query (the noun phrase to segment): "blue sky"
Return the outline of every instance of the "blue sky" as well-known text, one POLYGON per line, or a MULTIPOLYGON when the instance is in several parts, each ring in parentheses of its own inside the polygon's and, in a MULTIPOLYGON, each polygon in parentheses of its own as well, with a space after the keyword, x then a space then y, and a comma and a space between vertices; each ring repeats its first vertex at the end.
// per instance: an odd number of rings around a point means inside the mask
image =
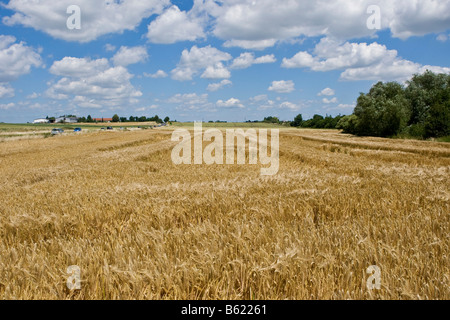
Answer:
POLYGON ((405 81, 414 74, 430 69, 436 72, 450 73, 450 0, 421 0, 411 1, 364 0, 310 1, 229 0, 225 1, 202 0, 190 1, 151 0, 95 1, 83 0, 55 1, 0 0, 0 122, 30 122, 39 117, 73 114, 80 116, 106 117, 138 115, 169 117, 178 121, 209 120, 239 121, 260 120, 267 116, 276 116, 283 120, 290 120, 300 113, 306 118, 319 114, 351 114, 360 92, 367 92, 376 81, 405 81), (67 7, 77 5, 80 9, 80 29, 69 29, 67 7))

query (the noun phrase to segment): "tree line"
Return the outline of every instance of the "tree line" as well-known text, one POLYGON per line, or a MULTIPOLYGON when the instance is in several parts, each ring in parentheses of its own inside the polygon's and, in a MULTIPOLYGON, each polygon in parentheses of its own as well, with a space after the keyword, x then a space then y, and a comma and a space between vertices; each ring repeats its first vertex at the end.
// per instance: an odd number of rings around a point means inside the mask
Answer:
MULTIPOLYGON (((112 118, 112 122, 124 122, 122 123, 131 122, 150 122, 163 123, 167 123, 171 120, 169 119, 171 118, 167 117, 163 120, 157 115, 153 117, 139 116, 141 117, 135 116, 130 116, 129 118, 125 117, 120 117, 119 115, 115 114, 112 118)), ((91 115, 86 116, 88 117, 80 117, 78 118, 78 122, 83 123, 95 123, 96 121, 91 116, 91 115)))
POLYGON ((358 99, 357 104, 352 115, 335 117, 315 115, 311 120, 303 121, 302 116, 298 115, 290 125, 297 127, 324 128, 332 128, 341 129, 346 133, 362 136, 393 137, 397 136, 412 137, 422 139, 446 137, 450 135, 450 74, 436 74, 427 70, 423 75, 416 74, 405 85, 395 82, 379 82, 373 86, 367 94, 361 93, 358 99))
POLYGON ((345 116, 339 115, 335 117, 329 115, 323 116, 316 113, 312 118, 308 120, 303 120, 301 113, 295 117, 294 121, 280 121, 278 117, 271 116, 267 117, 262 121, 246 121, 249 123, 264 123, 277 124, 295 127, 309 128, 324 129, 336 129, 338 122, 345 116))

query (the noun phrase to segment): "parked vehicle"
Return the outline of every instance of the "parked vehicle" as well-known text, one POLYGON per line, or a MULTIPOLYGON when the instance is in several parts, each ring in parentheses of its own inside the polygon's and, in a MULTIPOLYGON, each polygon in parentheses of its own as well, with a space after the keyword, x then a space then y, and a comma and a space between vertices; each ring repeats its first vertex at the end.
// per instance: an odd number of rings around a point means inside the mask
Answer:
POLYGON ((75 127, 74 132, 80 132, 83 130, 80 128, 76 128, 75 127))
POLYGON ((107 130, 113 130, 113 127, 107 127, 107 130))
POLYGON ((65 132, 64 131, 63 129, 55 128, 56 129, 52 129, 51 134, 54 135, 59 135, 65 132))

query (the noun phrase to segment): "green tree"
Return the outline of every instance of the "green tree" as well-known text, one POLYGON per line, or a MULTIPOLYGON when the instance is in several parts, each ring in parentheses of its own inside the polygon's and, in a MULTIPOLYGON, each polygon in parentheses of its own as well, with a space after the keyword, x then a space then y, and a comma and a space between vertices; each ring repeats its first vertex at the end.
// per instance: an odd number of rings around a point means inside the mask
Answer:
POLYGON ((263 122, 267 123, 271 123, 278 124, 280 123, 280 120, 276 117, 270 116, 265 118, 264 118, 263 122))
POLYGON ((92 117, 90 116, 92 115, 88 115, 86 120, 88 123, 92 123, 93 121, 92 117))
POLYGON ((338 122, 340 118, 340 116, 338 116, 335 118, 330 115, 325 115, 327 116, 323 119, 321 128, 328 129, 335 129, 338 122))
POLYGON ((355 130, 355 134, 366 136, 376 136, 385 137, 394 135, 400 133, 406 126, 410 118, 409 103, 405 96, 403 86, 395 82, 384 83, 380 82, 373 86, 368 94, 361 94, 357 102, 354 113, 359 118, 355 130))
POLYGON ((337 127, 345 132, 360 135, 380 136, 384 137, 404 134, 420 138, 441 137, 450 135, 450 74, 436 74, 428 70, 424 73, 415 75, 407 83, 406 88, 395 82, 384 83, 380 82, 373 86, 368 94, 361 93, 353 115, 344 117, 338 122, 337 127))
POLYGON ((407 99, 410 101, 411 107, 411 117, 409 123, 410 125, 415 124, 424 124, 429 118, 429 111, 432 106, 438 104, 440 99, 442 98, 442 94, 450 85, 450 75, 442 74, 436 74, 428 70, 423 74, 419 75, 419 74, 414 75, 412 79, 407 82, 408 85, 405 91, 407 99))
POLYGON ((295 117, 293 122, 291 122, 291 126, 296 127, 301 127, 303 123, 303 118, 301 114, 300 114, 295 117))
POLYGON ((324 117, 321 115, 315 114, 312 119, 305 121, 303 126, 309 128, 323 128, 324 126, 324 117))
POLYGON ((112 122, 115 122, 116 123, 120 121, 120 117, 116 114, 112 117, 112 122))
POLYGON ((163 121, 163 120, 158 117, 160 116, 156 115, 149 121, 153 121, 159 124, 164 122, 163 121))
POLYGON ((165 117, 164 122, 167 123, 171 120, 170 119, 167 115, 167 117, 165 117))
POLYGON ((439 137, 450 136, 450 87, 446 90, 441 92, 441 94, 437 96, 436 102, 429 108, 427 118, 424 125, 425 133, 425 138, 434 137, 439 137))
POLYGON ((352 115, 343 116, 339 121, 336 126, 336 130, 337 129, 343 130, 344 133, 355 134, 356 134, 356 128, 358 127, 358 123, 359 119, 356 115, 352 114, 352 115))

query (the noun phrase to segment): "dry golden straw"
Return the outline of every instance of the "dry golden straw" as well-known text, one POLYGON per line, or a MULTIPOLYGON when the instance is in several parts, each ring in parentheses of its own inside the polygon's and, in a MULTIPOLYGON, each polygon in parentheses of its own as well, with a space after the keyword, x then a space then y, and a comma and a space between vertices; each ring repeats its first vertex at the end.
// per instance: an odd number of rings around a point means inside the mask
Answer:
POLYGON ((174 165, 171 161, 171 150, 176 143, 170 141, 172 130, 167 130, 90 133, 73 136, 5 141, 0 144, 0 299, 446 299, 450 299, 449 246, 450 145, 443 143, 350 137, 334 131, 280 130, 280 170, 274 177, 260 176, 260 165, 174 165), (77 265, 81 270, 81 290, 70 291, 66 285, 68 266, 77 265), (376 264, 381 270, 381 290, 368 290, 366 268, 376 264))

